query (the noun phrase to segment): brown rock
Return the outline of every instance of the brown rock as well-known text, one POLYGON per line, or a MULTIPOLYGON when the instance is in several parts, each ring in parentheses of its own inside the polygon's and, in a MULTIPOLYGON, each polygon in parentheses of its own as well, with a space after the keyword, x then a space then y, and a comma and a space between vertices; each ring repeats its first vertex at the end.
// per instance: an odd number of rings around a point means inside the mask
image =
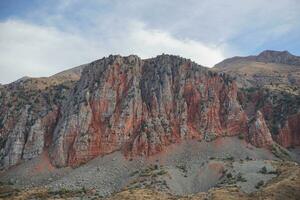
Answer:
POLYGON ((220 76, 188 60, 174 56, 163 55, 152 59, 142 60, 136 56, 123 57, 119 56, 112 56, 94 62, 84 70, 81 78, 72 93, 72 97, 62 111, 63 115, 58 124, 54 133, 54 142, 50 151, 56 166, 77 165, 87 161, 99 155, 103 155, 121 149, 129 156, 142 155, 151 155, 163 151, 167 145, 186 139, 203 139, 210 140, 222 135, 237 135, 242 131, 246 131, 246 116, 237 100, 237 85, 226 77, 220 76))
POLYGON ((248 138, 250 143, 257 147, 268 147, 273 144, 273 140, 270 132, 267 126, 262 113, 259 111, 258 110, 255 117, 252 121, 249 126, 249 131, 248 138))
POLYGON ((300 144, 300 113, 290 116, 289 117, 285 123, 284 127, 281 129, 280 129, 278 134, 274 136, 275 141, 284 147, 299 146, 300 144))

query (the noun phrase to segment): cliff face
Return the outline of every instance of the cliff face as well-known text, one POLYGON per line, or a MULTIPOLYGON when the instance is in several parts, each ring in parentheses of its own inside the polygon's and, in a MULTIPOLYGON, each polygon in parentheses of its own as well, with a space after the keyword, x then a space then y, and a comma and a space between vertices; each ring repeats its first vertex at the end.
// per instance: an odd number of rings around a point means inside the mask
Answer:
POLYGON ((216 65, 214 69, 216 71, 229 74, 236 79, 239 89, 239 100, 249 119, 255 118, 258 111, 262 113, 268 129, 275 141, 285 147, 295 146, 300 144, 300 125, 299 121, 300 107, 300 56, 295 56, 285 51, 281 52, 277 51, 265 51, 256 56, 238 57, 230 58, 216 65))
MULTIPOLYGON (((55 76, 47 78, 28 78, 17 81, 8 85, 5 85, 0 88, 0 168, 12 166, 23 160, 29 160, 41 154, 42 152, 47 150, 52 142, 53 132, 60 114, 60 109, 70 90, 79 77, 72 74, 73 75, 62 78, 60 77, 56 78, 55 76)), ((68 74, 66 71, 64 75, 68 74)))
MULTIPOLYGON (((235 81, 226 75, 213 72, 186 59, 175 56, 163 55, 155 58, 143 60, 136 56, 123 57, 119 56, 112 56, 98 60, 77 69, 75 73, 64 72, 48 78, 36 79, 29 78, 0 87, 0 123, 0 163, 2 167, 8 167, 14 165, 23 160, 31 159, 47 151, 53 164, 57 166, 77 166, 97 156, 107 154, 120 149, 126 157, 141 156, 148 156, 164 151, 168 145, 190 139, 211 141, 217 137, 244 134, 251 143, 259 147, 265 147, 273 142, 270 136, 269 119, 265 114, 269 107, 263 107, 253 121, 248 122, 248 116, 253 117, 256 113, 255 100, 250 100, 246 94, 241 95, 235 81), (241 100, 242 96, 249 101, 246 105, 241 100), (253 114, 248 114, 251 109, 253 114)), ((279 134, 275 141, 284 141, 280 138, 289 138, 290 132, 297 131, 299 116, 290 120, 285 131, 279 134)), ((293 139, 284 139, 290 141, 293 139)))
POLYGON ((268 128, 262 113, 259 111, 258 110, 255 116, 255 117, 250 124, 249 129, 248 139, 252 145, 259 147, 268 147, 273 144, 273 140, 270 132, 268 128))
POLYGON ((109 58, 96 61, 86 68, 82 75, 81 80, 77 83, 69 101, 63 109, 63 116, 59 121, 54 134, 54 142, 51 148, 51 154, 55 164, 59 166, 70 165, 77 165, 87 161, 96 156, 106 154, 121 149, 128 156, 143 155, 148 156, 163 151, 167 145, 186 139, 210 140, 222 135, 235 135, 247 130, 246 116, 237 100, 237 86, 225 77, 221 77, 190 61, 179 57, 163 55, 152 59, 142 60, 135 56, 124 57, 116 56, 110 56, 109 58))
POLYGON ((274 136, 274 140, 281 145, 285 147, 298 146, 300 145, 300 113, 298 113, 288 117, 288 118, 285 122, 284 126, 280 129, 278 134, 274 136))

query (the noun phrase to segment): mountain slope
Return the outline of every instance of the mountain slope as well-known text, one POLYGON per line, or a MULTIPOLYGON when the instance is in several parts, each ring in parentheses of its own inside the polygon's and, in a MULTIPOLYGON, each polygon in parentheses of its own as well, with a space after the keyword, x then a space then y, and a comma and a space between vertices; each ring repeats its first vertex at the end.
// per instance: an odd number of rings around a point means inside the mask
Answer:
POLYGON ((240 57, 235 57, 227 59, 216 65, 213 69, 214 70, 220 73, 225 73, 235 78, 240 89, 239 95, 239 99, 250 120, 255 117, 257 111, 262 112, 272 136, 277 142, 286 147, 300 145, 299 139, 300 139, 300 83, 300 56, 295 56, 286 51, 281 52, 275 51, 265 51, 256 56, 240 57))
POLYGON ((215 71, 224 72, 232 75, 236 77, 240 87, 264 87, 292 93, 295 94, 299 94, 300 80, 300 57, 291 54, 285 51, 284 52, 270 51, 265 51, 256 56, 240 57, 235 57, 227 59, 215 65, 214 69, 215 71))
MULTIPOLYGON (((0 182, 11 183, 17 188, 42 186, 49 199, 53 193, 62 197, 75 195, 90 194, 95 197, 110 195, 115 192, 137 188, 148 188, 175 195, 184 195, 205 192, 210 193, 202 195, 219 195, 231 192, 225 188, 233 183, 241 189, 235 189, 234 196, 249 198, 253 195, 264 195, 278 188, 275 183, 268 191, 260 189, 264 183, 274 180, 280 176, 276 169, 280 169, 272 161, 298 159, 297 148, 289 151, 275 143, 277 142, 285 147, 294 147, 300 144, 299 118, 300 99, 297 90, 290 91, 276 85, 272 88, 274 65, 283 72, 290 73, 290 69, 297 69, 295 59, 281 57, 290 55, 283 53, 279 55, 280 59, 270 57, 268 52, 262 56, 246 58, 248 64, 242 67, 228 61, 224 69, 216 68, 212 70, 201 66, 187 59, 170 55, 163 55, 144 60, 134 55, 124 57, 117 55, 112 55, 82 66, 68 70, 50 77, 38 78, 25 78, 7 85, 0 85, 0 182), (254 74, 262 74, 258 69, 271 76, 265 81, 259 81, 254 74), (252 69, 252 74, 244 74, 247 65, 252 69), (221 190, 208 191, 213 187, 221 187, 221 190), (291 62, 290 68, 286 68, 286 62, 291 62), (249 86, 242 86, 248 80, 249 86)), ((285 74, 281 80, 281 85, 285 87, 292 86, 285 74)), ((282 185, 287 189, 285 180, 282 185)), ((300 167, 295 164, 295 171, 300 167)))
POLYGON ((90 67, 86 68, 80 80, 70 96, 77 98, 70 98, 67 106, 63 108, 63 115, 56 128, 51 154, 57 166, 77 165, 99 155, 103 155, 121 149, 129 156, 140 155, 148 156, 162 151, 170 144, 179 142, 185 139, 209 140, 222 135, 235 135, 246 129, 246 118, 236 98, 236 86, 227 79, 209 72, 207 69, 180 57, 164 55, 152 59, 142 60, 136 56, 123 57, 119 56, 112 56, 92 63, 90 67), (224 106, 228 104, 232 105, 230 107, 224 106))
POLYGON ((59 79, 66 81, 41 87, 36 84, 32 84, 33 87, 26 87, 28 82, 37 81, 32 79, 6 86, 7 90, 3 94, 3 102, 0 107, 3 111, 1 135, 2 136, 1 163, 5 167, 14 165, 22 160, 31 159, 46 151, 50 154, 53 164, 58 166, 79 165, 99 155, 103 155, 120 149, 128 156, 144 155, 148 156, 163 151, 166 146, 188 139, 211 140, 218 136, 243 134, 247 134, 247 120, 246 116, 237 100, 237 86, 229 77, 220 76, 186 59, 174 56, 163 55, 152 59, 142 60, 136 56, 123 57, 119 56, 111 56, 91 63, 85 67, 79 80, 59 79), (24 101, 19 100, 24 91, 29 90, 24 96, 24 101), (9 102, 15 102, 11 106, 9 102), (16 101, 11 100, 16 97, 16 101))
POLYGON ((39 155, 43 152, 45 148, 48 148, 51 142, 48 138, 51 138, 60 113, 59 112, 60 108, 67 97, 70 89, 73 87, 75 82, 79 80, 83 66, 79 66, 50 77, 36 78, 32 78, 28 77, 20 79, 10 84, 0 86, 0 162, 2 166, 11 166, 16 164, 23 159, 30 159, 39 155))

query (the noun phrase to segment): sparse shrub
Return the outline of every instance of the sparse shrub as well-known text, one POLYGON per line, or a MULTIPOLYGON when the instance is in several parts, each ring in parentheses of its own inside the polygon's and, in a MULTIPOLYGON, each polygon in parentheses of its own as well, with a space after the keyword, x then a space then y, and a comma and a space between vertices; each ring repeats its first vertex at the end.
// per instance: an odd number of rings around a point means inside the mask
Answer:
POLYGON ((251 157, 247 156, 246 159, 248 161, 253 160, 251 157))
POLYGON ((269 171, 268 174, 272 174, 279 175, 281 173, 277 170, 273 171, 269 171))
POLYGON ((284 160, 289 160, 290 158, 290 156, 287 150, 286 150, 277 144, 273 144, 272 147, 271 152, 272 150, 272 152, 276 157, 281 159, 284 160))
POLYGON ((161 170, 156 174, 159 176, 167 174, 167 171, 163 170, 161 170))
POLYGON ((264 168, 263 166, 259 172, 263 174, 267 174, 267 169, 264 165, 264 168))
POLYGON ((264 185, 264 181, 262 180, 260 181, 256 184, 255 188, 258 189, 262 186, 264 185))
POLYGON ((243 133, 240 133, 238 137, 240 140, 244 140, 244 138, 245 138, 243 133))
POLYGON ((187 171, 187 169, 185 165, 177 165, 176 167, 182 171, 182 172, 186 173, 187 171))
POLYGON ((236 179, 238 182, 247 182, 247 180, 243 177, 241 173, 238 173, 236 179))
POLYGON ((87 191, 85 187, 82 187, 81 192, 85 194, 87 193, 87 191))
POLYGON ((226 177, 229 179, 233 177, 231 173, 229 173, 231 172, 227 173, 226 177))
POLYGON ((134 176, 139 173, 139 171, 135 171, 130 174, 131 177, 134 176))
POLYGON ((234 161, 234 157, 230 155, 225 155, 227 156, 223 159, 229 161, 234 161))
POLYGON ((62 188, 59 192, 61 194, 65 194, 69 192, 66 188, 62 188))

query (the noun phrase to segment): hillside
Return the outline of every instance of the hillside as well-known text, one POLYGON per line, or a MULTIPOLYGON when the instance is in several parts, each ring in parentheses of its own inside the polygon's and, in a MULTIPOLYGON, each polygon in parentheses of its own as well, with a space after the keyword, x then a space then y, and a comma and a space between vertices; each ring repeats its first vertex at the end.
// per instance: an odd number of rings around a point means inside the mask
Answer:
POLYGON ((221 73, 225 73, 236 79, 238 86, 240 89, 239 96, 239 100, 250 119, 255 117, 256 112, 259 111, 263 113, 263 116, 274 139, 283 146, 288 147, 299 145, 298 141, 299 137, 300 129, 299 125, 300 121, 300 97, 299 93, 300 89, 300 73, 299 56, 295 56, 286 51, 281 52, 277 51, 265 51, 256 56, 240 57, 235 57, 227 59, 216 65, 213 70, 221 73))
POLYGON ((213 69, 220 72, 224 72, 232 75, 236 77, 239 87, 261 87, 268 88, 272 90, 276 90, 286 92, 293 94, 299 95, 300 81, 300 57, 293 55, 286 51, 282 52, 272 51, 265 51, 256 56, 240 57, 235 57, 227 59, 215 65, 213 69))

